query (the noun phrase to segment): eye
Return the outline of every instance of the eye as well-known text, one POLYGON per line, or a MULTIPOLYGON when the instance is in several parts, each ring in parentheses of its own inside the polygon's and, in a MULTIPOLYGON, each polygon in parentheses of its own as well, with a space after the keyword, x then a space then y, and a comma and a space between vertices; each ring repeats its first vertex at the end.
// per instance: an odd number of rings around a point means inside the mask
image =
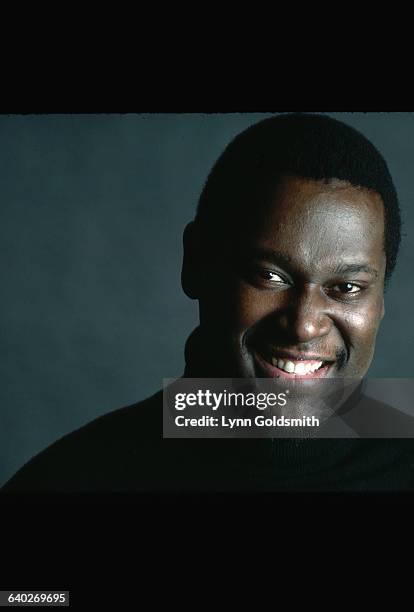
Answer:
POLYGON ((266 289, 273 289, 277 290, 286 288, 291 285, 288 280, 283 276, 275 271, 260 267, 256 267, 251 269, 249 277, 252 283, 257 286, 266 289))
POLYGON ((335 285, 330 289, 337 293, 347 294, 355 294, 360 292, 364 289, 361 286, 354 283, 348 282, 344 282, 346 283, 340 283, 335 285))
POLYGON ((283 283, 283 285, 286 281, 278 274, 272 271, 268 270, 261 270, 259 273, 260 277, 264 280, 274 283, 283 283))

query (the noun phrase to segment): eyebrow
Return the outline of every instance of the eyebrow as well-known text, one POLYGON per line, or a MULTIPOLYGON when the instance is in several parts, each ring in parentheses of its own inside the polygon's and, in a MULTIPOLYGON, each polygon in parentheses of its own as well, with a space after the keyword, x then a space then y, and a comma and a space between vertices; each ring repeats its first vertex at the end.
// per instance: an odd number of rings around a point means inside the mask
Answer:
POLYGON ((378 271, 374 268, 368 265, 364 264, 342 264, 334 269, 333 272, 337 274, 355 274, 360 272, 364 272, 372 275, 378 278, 378 271))
MULTIPOLYGON (((254 248, 249 251, 250 256, 257 259, 263 259, 275 264, 276 265, 283 265, 289 268, 294 265, 293 259, 287 254, 277 250, 254 248)), ((352 274, 356 274, 360 272, 364 272, 376 277, 380 276, 379 275, 378 271, 374 268, 367 264, 351 263, 342 263, 331 270, 331 273, 341 275, 352 274)))
POLYGON ((276 265, 285 265, 289 267, 293 265, 293 261, 291 257, 284 253, 280 251, 268 249, 258 248, 253 248, 249 250, 248 254, 251 258, 267 260, 276 265))

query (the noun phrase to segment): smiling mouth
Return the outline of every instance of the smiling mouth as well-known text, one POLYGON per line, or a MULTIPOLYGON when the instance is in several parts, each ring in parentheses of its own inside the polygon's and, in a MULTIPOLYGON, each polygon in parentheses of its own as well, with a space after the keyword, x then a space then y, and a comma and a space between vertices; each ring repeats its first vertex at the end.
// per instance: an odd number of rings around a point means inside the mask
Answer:
POLYGON ((266 375, 264 377, 294 379, 310 379, 326 377, 329 371, 334 364, 334 360, 327 360, 316 356, 308 357, 305 355, 290 355, 286 353, 281 354, 269 352, 262 354, 255 351, 254 356, 261 370, 266 375))

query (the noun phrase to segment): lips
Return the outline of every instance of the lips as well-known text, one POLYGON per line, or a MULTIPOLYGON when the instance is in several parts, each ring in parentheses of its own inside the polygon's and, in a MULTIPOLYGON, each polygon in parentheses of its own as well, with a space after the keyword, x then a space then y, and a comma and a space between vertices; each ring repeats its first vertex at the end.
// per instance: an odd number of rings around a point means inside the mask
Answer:
POLYGON ((316 355, 309 355, 284 351, 276 352, 266 352, 266 354, 255 351, 254 355, 259 368, 263 372, 265 377, 293 379, 302 379, 306 380, 310 379, 326 377, 335 360, 316 355))

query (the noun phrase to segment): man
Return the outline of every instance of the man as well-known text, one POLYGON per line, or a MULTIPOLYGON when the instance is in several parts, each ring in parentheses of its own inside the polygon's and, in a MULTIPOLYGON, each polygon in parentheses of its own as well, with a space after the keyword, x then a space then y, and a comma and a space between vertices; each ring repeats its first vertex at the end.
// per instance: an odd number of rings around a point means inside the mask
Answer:
MULTIPOLYGON (((201 195, 196 218, 185 230, 182 284, 187 296, 200 302, 200 324, 187 341, 185 378, 279 378, 287 380, 364 378, 372 361, 377 332, 384 313, 384 287, 394 270, 400 241, 400 215, 397 195, 385 161, 368 140, 352 128, 323 115, 292 114, 264 120, 237 136, 214 165, 201 195)), ((144 402, 110 413, 60 440, 23 467, 5 487, 4 491, 63 491, 312 490, 407 490, 414 485, 414 457, 412 440, 371 439, 162 439, 162 392, 144 402)), ((395 424, 395 416, 387 406, 363 397, 360 391, 351 399, 361 414, 382 414, 387 426, 395 424)))

